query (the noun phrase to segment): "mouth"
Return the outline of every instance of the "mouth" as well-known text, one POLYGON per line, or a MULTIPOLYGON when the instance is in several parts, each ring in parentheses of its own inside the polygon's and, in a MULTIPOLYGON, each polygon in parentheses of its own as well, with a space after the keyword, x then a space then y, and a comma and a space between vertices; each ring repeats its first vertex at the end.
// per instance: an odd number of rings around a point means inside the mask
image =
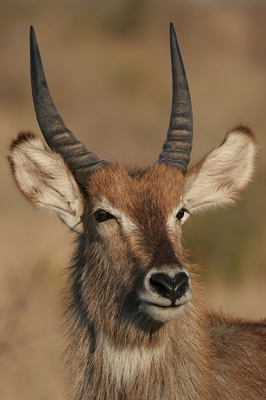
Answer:
POLYGON ((145 276, 143 282, 139 288, 138 295, 140 302, 140 310, 153 319, 162 322, 166 322, 177 318, 186 308, 187 303, 191 300, 192 296, 191 285, 189 276, 184 267, 176 266, 166 266, 159 269, 155 268, 156 267, 150 269, 145 276))
POLYGON ((169 309, 174 308, 172 309, 178 308, 183 306, 185 304, 176 304, 178 305, 171 303, 173 304, 168 305, 160 304, 152 302, 146 301, 143 300, 142 303, 143 304, 147 306, 152 306, 164 309, 169 309))
POLYGON ((171 299, 166 297, 155 295, 153 294, 155 293, 140 293, 140 299, 142 303, 147 305, 150 306, 154 306, 165 309, 172 308, 177 308, 181 307, 187 303, 192 299, 192 294, 191 290, 189 290, 183 295, 179 298, 175 299, 176 298, 171 298, 171 299))
POLYGON ((168 322, 177 318, 184 312, 188 304, 192 297, 191 292, 190 295, 188 293, 185 298, 176 302, 176 304, 170 303, 172 304, 166 304, 165 299, 161 299, 161 301, 150 301, 147 299, 141 299, 140 309, 146 314, 156 321, 164 322, 168 322))

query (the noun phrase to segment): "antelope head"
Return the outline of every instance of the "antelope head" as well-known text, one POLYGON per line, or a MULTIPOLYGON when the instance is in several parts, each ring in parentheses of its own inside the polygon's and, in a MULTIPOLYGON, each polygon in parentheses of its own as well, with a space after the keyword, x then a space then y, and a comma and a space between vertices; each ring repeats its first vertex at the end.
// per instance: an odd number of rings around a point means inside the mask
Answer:
POLYGON ((186 313, 191 303, 193 289, 189 267, 184 257, 181 242, 181 227, 187 218, 200 210, 233 203, 252 177, 257 151, 256 142, 250 129, 245 126, 239 126, 229 132, 221 144, 210 152, 196 165, 187 171, 192 145, 192 112, 190 96, 185 72, 173 25, 170 25, 170 40, 173 88, 172 105, 169 127, 163 149, 154 165, 144 170, 130 171, 118 164, 104 161, 86 149, 66 126, 56 110, 47 85, 33 28, 30 34, 32 92, 37 119, 48 147, 32 133, 22 133, 11 143, 9 160, 17 186, 30 202, 40 209, 53 212, 72 230, 78 234, 78 248, 74 261, 73 273, 76 295, 81 305, 79 309, 102 329, 106 329, 107 321, 123 316, 128 320, 157 322, 163 324, 186 313))

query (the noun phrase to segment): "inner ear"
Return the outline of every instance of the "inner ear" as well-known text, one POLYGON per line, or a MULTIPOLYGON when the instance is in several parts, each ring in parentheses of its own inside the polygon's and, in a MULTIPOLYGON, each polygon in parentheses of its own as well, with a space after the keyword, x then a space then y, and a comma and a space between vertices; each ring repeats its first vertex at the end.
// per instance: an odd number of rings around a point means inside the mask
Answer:
POLYGON ((11 143, 9 159, 13 176, 18 187, 23 194, 36 208, 57 214, 62 221, 71 229, 77 232, 82 232, 82 227, 81 218, 83 210, 83 199, 77 183, 66 165, 60 155, 52 152, 46 148, 42 141, 30 133, 22 133, 11 143))
POLYGON ((221 145, 210 152, 203 160, 190 170, 185 179, 185 183, 183 197, 185 207, 192 212, 208 207, 224 205, 234 203, 238 197, 245 188, 252 177, 255 169, 257 154, 257 144, 251 131, 248 127, 239 126, 229 133, 221 145))

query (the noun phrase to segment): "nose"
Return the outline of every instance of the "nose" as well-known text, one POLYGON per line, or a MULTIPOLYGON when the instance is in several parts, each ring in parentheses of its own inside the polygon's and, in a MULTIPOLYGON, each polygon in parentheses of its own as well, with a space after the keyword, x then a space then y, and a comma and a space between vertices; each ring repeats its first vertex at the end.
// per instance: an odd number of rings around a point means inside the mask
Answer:
POLYGON ((151 275, 150 280, 150 284, 152 289, 161 296, 170 299, 173 305, 175 304, 175 301, 179 299, 186 294, 186 292, 190 289, 190 285, 189 278, 188 274, 184 272, 180 272, 173 277, 172 277, 164 273, 155 273, 151 275))

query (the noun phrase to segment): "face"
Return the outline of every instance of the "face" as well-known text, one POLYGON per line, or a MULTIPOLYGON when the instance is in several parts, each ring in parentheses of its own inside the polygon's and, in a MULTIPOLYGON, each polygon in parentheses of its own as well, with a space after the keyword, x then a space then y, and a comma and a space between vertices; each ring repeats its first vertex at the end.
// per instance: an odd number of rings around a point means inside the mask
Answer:
POLYGON ((114 301, 120 305, 119 310, 131 316, 138 316, 161 322, 166 322, 176 318, 184 309, 185 305, 191 298, 190 281, 188 273, 183 265, 183 260, 181 242, 181 224, 187 216, 182 204, 183 174, 176 169, 165 165, 156 165, 147 170, 143 176, 131 177, 122 166, 112 164, 100 170, 92 176, 88 184, 89 205, 84 220, 88 259, 87 265, 88 283, 92 289, 88 295, 87 302, 89 307, 97 306, 97 310, 92 310, 92 316, 96 311, 99 315, 99 304, 105 304, 105 311, 111 313, 111 306, 114 301), (92 295, 94 284, 98 294, 92 295))

